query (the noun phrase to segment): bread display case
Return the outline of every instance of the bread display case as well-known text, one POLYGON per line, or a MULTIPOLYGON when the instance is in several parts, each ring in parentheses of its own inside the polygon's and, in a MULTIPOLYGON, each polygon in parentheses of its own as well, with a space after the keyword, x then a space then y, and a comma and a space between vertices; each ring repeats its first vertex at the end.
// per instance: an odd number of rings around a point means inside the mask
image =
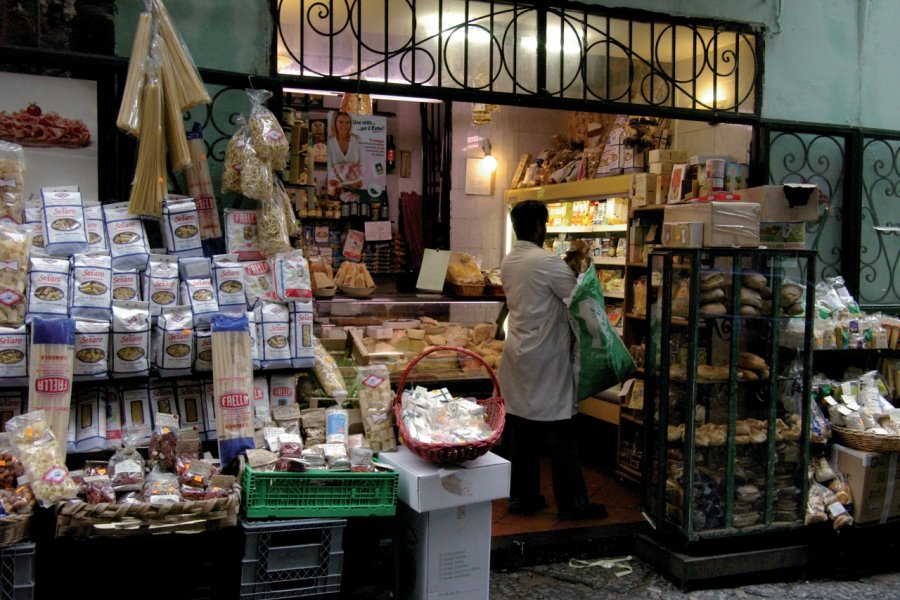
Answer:
MULTIPOLYGON (((384 364, 388 367, 393 383, 399 381, 401 373, 415 357, 431 346, 458 346, 477 352, 495 372, 500 366, 500 357, 503 347, 503 327, 507 311, 504 299, 454 299, 438 294, 376 295, 363 299, 344 298, 318 299, 315 303, 315 333, 332 351, 341 353, 358 365, 384 364)), ((492 388, 483 364, 454 351, 432 353, 417 364, 407 378, 407 382, 433 387, 440 382, 453 382, 458 389, 460 382, 470 382, 463 388, 478 391, 483 387, 487 393, 492 388)))
POLYGON ((689 541, 797 528, 805 522, 811 414, 810 399, 814 253, 803 250, 735 249, 656 250, 650 255, 649 268, 655 285, 648 289, 649 336, 646 357, 646 385, 643 419, 645 426, 644 504, 646 513, 659 530, 684 537, 689 541))

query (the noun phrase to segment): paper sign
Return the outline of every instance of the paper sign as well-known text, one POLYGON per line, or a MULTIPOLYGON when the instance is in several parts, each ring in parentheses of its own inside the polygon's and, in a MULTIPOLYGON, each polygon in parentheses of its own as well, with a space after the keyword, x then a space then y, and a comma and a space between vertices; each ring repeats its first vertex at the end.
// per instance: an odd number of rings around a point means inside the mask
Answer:
POLYGON ((852 410, 859 410, 860 406, 857 402, 855 397, 848 395, 842 397, 842 400, 846 406, 852 410))
POLYGON ((422 264, 416 286, 420 290, 427 291, 442 292, 450 259, 451 252, 447 250, 437 250, 425 248, 423 256, 422 264))
POLYGON ((347 235, 343 250, 343 255, 347 258, 352 260, 359 261, 361 258, 362 249, 364 244, 364 235, 362 231, 350 230, 347 235))
POLYGON ((837 405, 837 401, 831 396, 825 396, 823 400, 826 404, 830 406, 834 406, 837 405))
POLYGON ((391 221, 371 221, 369 222, 365 222, 365 241, 388 241, 392 240, 391 221))

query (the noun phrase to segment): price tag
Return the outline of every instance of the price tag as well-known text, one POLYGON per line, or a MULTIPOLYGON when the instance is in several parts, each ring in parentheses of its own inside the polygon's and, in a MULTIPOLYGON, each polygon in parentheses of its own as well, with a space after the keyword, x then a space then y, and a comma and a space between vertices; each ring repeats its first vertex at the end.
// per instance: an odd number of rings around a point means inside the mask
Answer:
POLYGON ((855 397, 851 395, 846 395, 842 397, 843 402, 846 406, 852 410, 859 410, 860 407, 855 397))
POLYGON ((847 512, 844 506, 839 502, 834 502, 828 506, 828 510, 832 517, 832 518, 836 518, 841 515, 847 512))
POLYGON ((388 241, 392 240, 391 221, 369 221, 364 224, 365 241, 388 241))
POLYGON ((871 433, 879 435, 890 435, 892 434, 888 431, 880 427, 876 427, 876 428, 869 429, 868 432, 871 433))
POLYGON ((838 412, 843 415, 846 416, 852 415, 854 411, 851 410, 845 406, 839 406, 838 408, 838 412))
POLYGON ((824 397, 823 400, 828 406, 836 406, 838 403, 833 397, 829 395, 824 397))

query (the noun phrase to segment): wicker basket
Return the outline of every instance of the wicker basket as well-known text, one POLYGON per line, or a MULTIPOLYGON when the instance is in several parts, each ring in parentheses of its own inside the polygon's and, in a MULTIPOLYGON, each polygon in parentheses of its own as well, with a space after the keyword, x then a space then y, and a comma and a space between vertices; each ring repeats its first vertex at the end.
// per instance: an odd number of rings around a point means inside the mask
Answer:
POLYGON ((475 285, 466 285, 449 282, 449 287, 452 294, 457 296, 466 297, 474 297, 483 296, 485 291, 485 284, 475 285))
POLYGON ((157 504, 143 503, 137 504, 83 503, 63 504, 57 510, 57 524, 56 535, 82 538, 111 537, 177 532, 193 532, 219 529, 236 525, 241 502, 240 487, 236 484, 227 498, 157 504))
POLYGON ((500 394, 499 384, 494 372, 481 356, 467 349, 455 346, 435 346, 427 349, 412 360, 403 372, 397 385, 393 408, 400 435, 404 444, 410 451, 426 461, 439 464, 453 463, 478 458, 486 453, 499 443, 505 423, 506 410, 504 401, 500 394), (493 393, 490 398, 476 401, 485 408, 485 417, 493 432, 487 439, 464 444, 427 443, 418 441, 411 437, 401 416, 402 393, 407 377, 419 361, 432 353, 445 350, 451 350, 466 355, 479 361, 484 365, 493 384, 493 393))
POLYGON ((836 426, 832 426, 832 431, 839 442, 843 445, 853 449, 870 452, 900 452, 900 436, 894 435, 879 435, 858 431, 836 426))
POLYGON ((23 515, 12 515, 0 518, 0 548, 6 547, 28 539, 32 514, 25 514, 23 515))

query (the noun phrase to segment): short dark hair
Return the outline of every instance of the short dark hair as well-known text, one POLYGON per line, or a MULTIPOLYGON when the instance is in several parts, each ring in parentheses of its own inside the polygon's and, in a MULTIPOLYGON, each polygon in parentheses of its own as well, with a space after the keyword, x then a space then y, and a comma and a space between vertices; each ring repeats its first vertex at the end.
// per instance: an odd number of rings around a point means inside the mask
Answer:
POLYGON ((549 216, 548 210, 544 202, 532 200, 528 200, 515 205, 510 212, 511 219, 517 239, 529 240, 538 231, 540 226, 546 224, 549 216))

